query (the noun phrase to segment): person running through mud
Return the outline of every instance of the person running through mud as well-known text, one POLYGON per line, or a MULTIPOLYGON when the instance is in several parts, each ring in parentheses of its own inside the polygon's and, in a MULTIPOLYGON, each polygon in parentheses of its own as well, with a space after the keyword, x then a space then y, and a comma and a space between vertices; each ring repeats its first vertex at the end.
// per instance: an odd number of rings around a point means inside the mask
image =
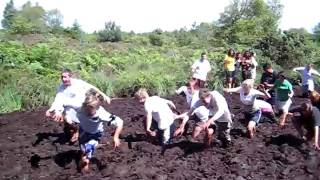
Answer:
POLYGON ((245 51, 242 57, 239 62, 241 67, 242 75, 242 81, 246 80, 247 79, 251 79, 251 68, 253 67, 251 55, 250 51, 246 50, 248 51, 245 51))
MULTIPOLYGON (((194 107, 192 107, 188 113, 188 116, 195 115, 198 119, 196 125, 193 130, 192 137, 194 140, 199 135, 201 131, 206 130, 206 138, 205 142, 206 146, 210 146, 212 142, 214 130, 214 126, 218 127, 217 128, 218 139, 222 141, 222 145, 225 147, 231 144, 231 140, 230 133, 232 122, 231 114, 228 107, 226 100, 219 92, 215 91, 211 91, 211 93, 207 88, 200 89, 199 96, 200 100, 196 104, 194 107)), ((184 130, 186 122, 182 122, 180 126, 175 133, 175 136, 181 135, 184 130)), ((186 121, 190 118, 185 118, 186 121)))
POLYGON ((273 107, 275 104, 275 93, 273 89, 272 89, 277 78, 277 74, 273 69, 271 65, 272 64, 267 63, 263 65, 263 68, 264 72, 262 74, 260 82, 259 88, 266 89, 272 97, 267 100, 268 104, 269 102, 273 107))
POLYGON ((286 81, 286 77, 283 72, 281 72, 278 74, 278 78, 275 82, 273 89, 275 90, 276 98, 275 97, 276 103, 276 107, 280 113, 281 114, 280 119, 280 126, 282 129, 285 125, 286 117, 289 111, 290 105, 291 107, 292 102, 291 98, 292 98, 294 94, 293 89, 291 84, 287 79, 286 81))
POLYGON ((298 72, 301 74, 302 82, 302 92, 304 97, 307 97, 310 92, 314 91, 314 75, 320 76, 320 74, 316 69, 315 71, 314 66, 313 64, 309 64, 305 67, 298 67, 293 69, 293 71, 298 72))
POLYGON ((207 75, 211 70, 211 66, 207 58, 207 54, 208 53, 204 52, 202 54, 201 52, 201 57, 199 60, 195 61, 191 68, 192 75, 192 79, 196 82, 196 86, 199 88, 203 88, 207 79, 207 75))
POLYGON ((274 122, 275 120, 276 122, 274 113, 270 104, 263 100, 257 99, 257 97, 262 97, 260 98, 266 99, 270 98, 270 94, 264 89, 262 89, 262 92, 257 90, 253 88, 254 84, 254 80, 252 79, 248 79, 244 81, 240 87, 233 88, 229 89, 224 89, 224 92, 229 93, 234 93, 232 92, 239 93, 240 95, 240 101, 246 106, 245 109, 245 115, 249 120, 247 127, 249 133, 249 137, 252 138, 254 137, 254 132, 256 131, 256 127, 260 121, 262 114, 263 114, 274 122))
POLYGON ((145 125, 145 129, 146 133, 152 137, 158 136, 162 147, 162 153, 168 145, 172 143, 173 134, 175 130, 174 120, 188 117, 184 114, 178 115, 173 112, 176 108, 173 102, 169 100, 162 98, 158 96, 149 96, 147 90, 141 87, 135 94, 136 99, 140 102, 144 104, 144 108, 146 115, 145 125))
POLYGON ((104 97, 98 92, 94 89, 89 89, 85 96, 85 99, 81 107, 79 104, 72 101, 66 102, 65 106, 72 107, 76 110, 76 117, 79 123, 79 143, 81 152, 81 156, 80 169, 87 171, 89 168, 89 163, 92 156, 98 145, 98 144, 102 137, 104 132, 104 124, 111 125, 115 126, 116 128, 113 139, 114 141, 114 148, 120 146, 120 141, 119 136, 123 128, 123 120, 116 116, 106 111, 101 105, 104 101, 104 97))
POLYGON ((186 84, 186 85, 181 87, 177 90, 176 91, 177 94, 180 95, 183 93, 186 98, 186 101, 189 107, 189 109, 191 109, 195 103, 199 100, 199 89, 195 87, 195 82, 193 81, 191 81, 186 84))
POLYGON ((224 63, 225 76, 226 80, 227 88, 232 88, 234 79, 233 81, 233 79, 235 74, 235 53, 233 49, 229 49, 227 55, 225 56, 224 63))
POLYGON ((67 137, 70 141, 70 143, 74 143, 78 138, 78 121, 76 117, 75 118, 76 113, 74 109, 70 107, 63 105, 69 102, 73 102, 75 104, 81 105, 84 101, 86 92, 90 89, 94 89, 100 93, 104 98, 104 100, 110 105, 110 98, 99 90, 94 86, 82 80, 73 78, 71 70, 66 69, 61 72, 61 80, 62 82, 57 91, 54 101, 51 106, 46 112, 45 116, 55 120, 55 121, 64 123, 64 132, 66 133, 67 137))
POLYGON ((320 150, 319 142, 319 135, 320 117, 320 113, 318 108, 314 106, 313 106, 309 103, 304 103, 299 107, 297 107, 289 111, 289 117, 292 117, 292 122, 294 126, 303 140, 305 140, 309 141, 313 139, 314 141, 313 146, 318 150, 320 150), (306 131, 306 133, 303 132, 303 127, 306 131))

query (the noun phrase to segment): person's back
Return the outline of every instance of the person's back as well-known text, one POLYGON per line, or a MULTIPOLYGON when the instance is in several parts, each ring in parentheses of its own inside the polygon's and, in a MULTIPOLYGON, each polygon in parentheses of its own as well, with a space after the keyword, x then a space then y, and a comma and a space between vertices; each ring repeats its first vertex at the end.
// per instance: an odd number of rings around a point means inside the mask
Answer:
POLYGON ((147 98, 144 105, 146 112, 152 112, 152 116, 154 120, 158 122, 159 129, 164 129, 171 125, 174 120, 173 112, 172 111, 166 101, 166 100, 158 96, 152 96, 147 98))

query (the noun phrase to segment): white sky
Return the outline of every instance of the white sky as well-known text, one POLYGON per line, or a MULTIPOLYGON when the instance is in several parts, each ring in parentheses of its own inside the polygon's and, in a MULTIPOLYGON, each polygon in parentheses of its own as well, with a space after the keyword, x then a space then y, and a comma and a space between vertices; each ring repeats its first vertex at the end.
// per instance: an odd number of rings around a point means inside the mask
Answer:
MULTIPOLYGON (((49 10, 57 8, 62 13, 64 17, 63 21, 65 26, 71 26, 76 18, 84 31, 91 32, 104 28, 104 23, 108 21, 115 21, 117 25, 120 25, 122 30, 127 31, 132 30, 136 32, 148 32, 158 28, 169 31, 185 27, 190 28, 193 22, 212 22, 218 20, 220 13, 224 11, 225 6, 229 4, 230 0, 30 0, 34 5, 37 1, 45 10, 49 10)), ((320 6, 320 0, 281 0, 281 3, 284 5, 283 14, 280 24, 280 29, 298 28, 303 27, 311 32, 313 27, 320 21, 320 11, 318 10, 320 6)), ((2 13, 5 6, 9 0, 0 0, 0 16, 2 20, 2 13)), ((19 8, 28 0, 14 0, 15 6, 19 8)))

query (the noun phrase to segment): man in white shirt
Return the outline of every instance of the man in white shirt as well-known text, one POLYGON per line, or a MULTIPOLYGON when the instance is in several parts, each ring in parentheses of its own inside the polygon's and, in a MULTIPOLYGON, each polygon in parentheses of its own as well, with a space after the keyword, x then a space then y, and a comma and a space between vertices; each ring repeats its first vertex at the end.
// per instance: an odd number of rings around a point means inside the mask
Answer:
POLYGON ((305 67, 298 67, 293 69, 293 71, 298 72, 301 74, 302 81, 302 85, 303 95, 308 95, 308 93, 314 91, 314 79, 313 75, 315 75, 320 76, 320 73, 314 69, 314 65, 313 64, 309 64, 305 67))
MULTIPOLYGON (((228 105, 225 99, 219 92, 215 91, 211 91, 211 93, 208 89, 204 88, 200 89, 199 96, 200 100, 196 104, 189 112, 188 115, 194 114, 198 117, 199 121, 194 129, 192 136, 196 138, 202 130, 207 130, 207 140, 206 144, 209 146, 211 143, 213 137, 214 130, 212 126, 214 123, 217 127, 218 139, 222 141, 226 146, 230 144, 231 140, 230 133, 232 121, 231 114, 229 110, 228 105)), ((174 135, 179 135, 184 131, 184 127, 187 121, 181 123, 181 125, 174 135)), ((186 117, 185 120, 189 120, 186 117)))
POLYGON ((191 68, 191 70, 193 74, 192 76, 193 80, 197 82, 197 86, 200 88, 203 88, 205 83, 207 79, 207 74, 211 71, 211 67, 209 61, 207 59, 207 55, 204 51, 202 54, 201 52, 201 58, 199 60, 195 61, 191 68))
POLYGON ((172 109, 176 109, 176 108, 172 101, 167 100, 158 96, 152 96, 150 97, 147 92, 147 90, 142 88, 143 89, 139 89, 135 94, 136 99, 137 98, 140 103, 144 103, 144 107, 146 115, 145 128, 146 133, 151 136, 155 137, 157 135, 155 130, 151 130, 152 121, 154 120, 155 121, 157 125, 156 129, 158 130, 159 134, 158 133, 160 140, 161 138, 162 147, 164 147, 169 144, 171 143, 171 139, 173 138, 173 133, 175 129, 174 122, 175 119, 179 119, 187 116, 184 115, 186 114, 179 115, 175 115, 177 114, 173 113, 172 109))
POLYGON ((103 93, 94 86, 82 80, 78 79, 72 78, 72 73, 69 69, 64 69, 61 74, 61 80, 62 82, 57 91, 54 101, 51 106, 46 112, 46 117, 52 118, 58 122, 64 122, 65 125, 64 130, 70 141, 72 143, 76 141, 78 137, 78 129, 76 124, 80 123, 79 122, 76 116, 76 112, 73 108, 69 106, 65 106, 65 104, 72 104, 77 107, 81 107, 81 106, 85 99, 86 92, 93 89, 100 93, 108 104, 110 103, 110 98, 103 93))

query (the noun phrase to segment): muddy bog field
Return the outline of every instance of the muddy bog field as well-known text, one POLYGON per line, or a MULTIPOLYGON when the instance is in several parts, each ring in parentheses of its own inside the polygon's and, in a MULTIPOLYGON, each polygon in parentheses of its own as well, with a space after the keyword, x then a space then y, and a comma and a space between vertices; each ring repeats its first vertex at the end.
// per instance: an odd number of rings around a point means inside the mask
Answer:
MULTIPOLYGON (((241 106, 236 95, 227 96, 232 112, 235 116, 232 132, 232 146, 228 148, 222 148, 215 142, 211 148, 205 148, 201 142, 189 141, 191 134, 191 127, 187 135, 174 139, 174 144, 167 150, 163 156, 160 153, 160 147, 145 136, 142 122, 144 118, 142 106, 132 99, 118 99, 113 101, 111 106, 106 108, 111 112, 119 116, 124 120, 125 126, 122 136, 122 144, 119 149, 113 150, 111 134, 113 129, 109 127, 100 147, 96 151, 89 173, 83 174, 77 170, 77 162, 79 161, 78 144, 70 145, 66 143, 61 125, 45 119, 44 115, 46 108, 41 108, 33 112, 16 112, 0 116, 0 179, 89 179, 146 179, 156 179, 160 180, 171 179, 235 179, 239 180, 248 179, 295 179, 299 180, 312 179, 320 179, 320 152, 313 150, 311 143, 307 143, 299 139, 291 123, 289 121, 285 129, 281 129, 275 124, 265 122, 260 124, 256 137, 252 139, 247 138, 241 106)), ((181 112, 187 108, 183 97, 176 96, 171 98, 181 112)), ((295 98, 295 104, 300 104, 307 99, 295 98)), ((194 126, 191 121, 190 127, 194 126)))

